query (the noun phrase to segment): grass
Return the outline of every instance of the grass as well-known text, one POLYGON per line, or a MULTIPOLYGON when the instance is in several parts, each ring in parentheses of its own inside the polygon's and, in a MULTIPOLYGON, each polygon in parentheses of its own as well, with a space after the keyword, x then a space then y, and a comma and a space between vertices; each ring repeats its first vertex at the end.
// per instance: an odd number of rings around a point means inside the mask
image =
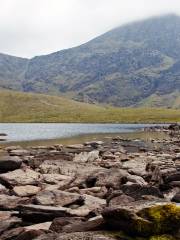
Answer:
POLYGON ((171 109, 153 108, 120 108, 99 106, 91 104, 82 103, 71 100, 65 98, 54 96, 49 96, 41 94, 25 93, 6 90, 0 90, 0 122, 66 122, 68 123, 73 122, 94 123, 98 122, 99 123, 150 123, 159 122, 163 123, 174 122, 180 122, 180 110, 171 109))

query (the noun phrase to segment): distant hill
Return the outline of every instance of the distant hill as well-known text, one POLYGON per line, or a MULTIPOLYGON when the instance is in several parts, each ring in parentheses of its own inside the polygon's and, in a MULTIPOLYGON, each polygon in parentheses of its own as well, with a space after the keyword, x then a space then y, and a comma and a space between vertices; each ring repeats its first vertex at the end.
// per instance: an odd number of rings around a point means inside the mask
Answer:
POLYGON ((155 17, 141 21, 125 25, 108 32, 97 38, 81 46, 61 51, 47 55, 35 57, 31 59, 24 59, 12 57, 4 55, 0 55, 0 86, 6 88, 29 92, 47 93, 57 95, 65 95, 80 101, 92 103, 101 103, 110 104, 115 106, 128 107, 148 106, 152 107, 156 106, 161 107, 171 107, 180 108, 180 101, 179 97, 180 93, 180 17, 175 15, 169 15, 155 17))
POLYGON ((95 122, 104 123, 118 123, 116 122, 125 123, 136 123, 145 122, 149 123, 158 122, 176 122, 180 121, 180 111, 171 109, 160 109, 138 108, 125 108, 127 109, 122 108, 104 107, 98 106, 91 104, 82 103, 78 102, 68 99, 60 97, 54 96, 49 96, 41 94, 24 93, 20 92, 13 91, 0 89, 0 122, 72 122, 97 123, 95 122))

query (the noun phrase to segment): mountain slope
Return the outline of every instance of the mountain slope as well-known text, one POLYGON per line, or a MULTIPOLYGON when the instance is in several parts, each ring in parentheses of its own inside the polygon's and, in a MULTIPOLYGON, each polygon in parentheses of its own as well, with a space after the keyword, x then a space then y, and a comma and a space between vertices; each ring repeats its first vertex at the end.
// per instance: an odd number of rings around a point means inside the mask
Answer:
POLYGON ((22 89, 22 85, 24 78, 24 73, 25 73, 28 62, 28 59, 21 58, 3 54, 0 54, 0 86, 3 87, 21 90, 24 90, 22 89))
MULTIPOLYGON (((21 75, 17 74, 17 78, 11 81, 9 77, 6 85, 6 78, 2 81, 0 78, 0 86, 34 92, 56 94, 64 94, 81 101, 106 103, 116 106, 135 106, 142 105, 144 101, 152 96, 157 95, 159 100, 153 102, 153 106, 158 106, 160 99, 162 103, 165 95, 175 96, 177 91, 180 91, 180 17, 175 15, 167 15, 159 17, 151 18, 146 20, 129 24, 115 29, 89 42, 78 47, 61 51, 44 56, 40 56, 29 60, 23 60, 21 75), (13 83, 11 86, 9 82, 13 83)), ((2 72, 2 67, 0 64, 0 72, 2 72)), ((177 100, 173 98, 170 102, 177 100)))
POLYGON ((98 122, 103 123, 115 123, 119 122, 123 123, 148 122, 146 123, 161 122, 176 122, 180 121, 180 112, 176 110, 168 109, 160 109, 138 108, 131 109, 131 108, 123 109, 125 108, 102 107, 91 104, 82 103, 71 100, 65 98, 54 96, 50 96, 39 94, 25 93, 0 89, 0 122, 73 122, 96 123, 98 122))

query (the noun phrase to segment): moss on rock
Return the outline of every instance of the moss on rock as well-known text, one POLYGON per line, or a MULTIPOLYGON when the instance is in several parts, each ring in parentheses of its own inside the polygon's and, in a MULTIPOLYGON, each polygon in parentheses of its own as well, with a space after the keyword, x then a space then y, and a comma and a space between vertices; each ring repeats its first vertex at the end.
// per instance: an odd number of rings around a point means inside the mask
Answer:
POLYGON ((180 227, 180 207, 170 203, 170 204, 165 203, 157 204, 152 203, 146 206, 147 207, 141 206, 136 207, 135 205, 134 208, 125 208, 121 207, 115 208, 108 208, 103 212, 103 216, 110 230, 120 230, 125 231, 127 235, 134 236, 150 237, 151 236, 156 235, 176 233, 180 227))
POLYGON ((155 236, 149 238, 151 239, 148 240, 177 240, 175 238, 169 235, 163 235, 159 236, 155 236))
POLYGON ((148 220, 153 223, 153 226, 152 233, 157 234, 163 234, 165 233, 177 231, 180 227, 180 207, 175 205, 176 204, 166 204, 162 205, 156 205, 149 208, 146 208, 139 212, 138 215, 148 220))

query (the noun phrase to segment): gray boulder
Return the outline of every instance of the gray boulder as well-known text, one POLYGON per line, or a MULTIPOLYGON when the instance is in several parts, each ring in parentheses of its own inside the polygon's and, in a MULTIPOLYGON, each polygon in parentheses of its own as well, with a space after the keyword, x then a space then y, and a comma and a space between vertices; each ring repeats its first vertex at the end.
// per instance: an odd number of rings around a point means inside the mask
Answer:
POLYGON ((0 159, 0 172, 3 172, 12 171, 21 167, 22 162, 21 158, 20 158, 17 156, 1 156, 0 159))
POLYGON ((75 193, 71 193, 63 191, 57 190, 53 190, 55 191, 44 191, 40 192, 35 196, 34 200, 37 204, 42 205, 60 206, 67 206, 73 204, 81 204, 84 202, 84 198, 80 195, 75 193))

